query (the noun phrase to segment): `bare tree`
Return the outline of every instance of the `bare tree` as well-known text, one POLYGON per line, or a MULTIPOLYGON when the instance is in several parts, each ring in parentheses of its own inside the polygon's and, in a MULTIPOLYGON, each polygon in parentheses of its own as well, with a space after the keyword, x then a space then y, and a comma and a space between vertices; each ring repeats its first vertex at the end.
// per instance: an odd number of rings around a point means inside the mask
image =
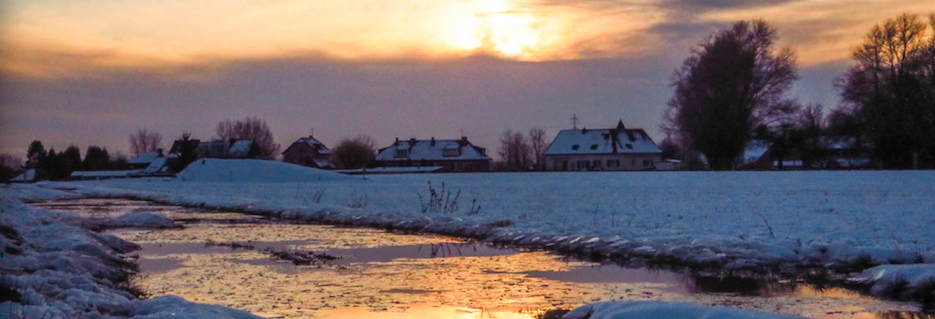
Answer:
POLYGON ((498 152, 501 158, 505 163, 507 170, 526 170, 530 164, 530 158, 532 154, 532 150, 524 135, 520 132, 508 129, 501 135, 500 140, 501 144, 498 152))
POLYGON ((376 143, 372 137, 365 135, 361 135, 350 139, 342 139, 332 153, 332 160, 339 167, 347 169, 352 169, 365 167, 369 165, 373 162, 375 155, 376 143))
POLYGON ((129 138, 130 148, 131 153, 137 156, 147 152, 156 150, 160 147, 162 136, 160 133, 143 128, 137 131, 135 134, 131 134, 129 138))
POLYGON ((544 160, 543 154, 547 145, 544 138, 545 136, 545 131, 540 128, 531 128, 528 134, 529 136, 529 144, 531 148, 536 170, 543 170, 545 165, 544 160))
POLYGON ((233 120, 225 120, 219 123, 216 128, 217 138, 221 140, 240 139, 246 139, 251 140, 259 147, 259 158, 272 159, 277 155, 281 145, 274 142, 273 136, 265 121, 256 117, 248 117, 241 120, 231 121, 233 120))
POLYGON ((776 30, 761 20, 739 22, 703 42, 674 74, 672 84, 675 89, 675 95, 669 102, 663 125, 667 133, 677 135, 687 146, 704 154, 712 169, 725 170, 733 168, 735 160, 744 149, 754 129, 762 125, 768 125, 777 118, 794 111, 795 103, 788 103, 784 96, 797 76, 794 53, 788 48, 776 50, 773 44, 777 38, 776 30))
POLYGON ((935 167, 935 113, 935 13, 929 15, 927 22, 917 15, 907 13, 886 21, 881 25, 874 26, 867 35, 864 41, 852 54, 856 64, 839 79, 836 84, 841 92, 843 112, 833 112, 835 124, 857 124, 861 132, 873 146, 873 156, 884 168, 911 168, 920 164, 926 168, 935 167), (837 121, 847 119, 848 115, 853 115, 855 121, 849 123, 837 121))

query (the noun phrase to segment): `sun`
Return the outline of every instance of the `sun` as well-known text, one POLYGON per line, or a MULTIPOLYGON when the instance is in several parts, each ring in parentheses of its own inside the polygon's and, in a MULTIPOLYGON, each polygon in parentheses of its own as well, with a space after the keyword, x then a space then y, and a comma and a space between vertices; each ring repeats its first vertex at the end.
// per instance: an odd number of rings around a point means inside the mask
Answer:
POLYGON ((470 3, 468 10, 459 10, 453 14, 451 19, 446 19, 447 29, 445 36, 449 45, 456 50, 464 52, 478 52, 518 59, 533 59, 537 54, 540 44, 540 35, 536 28, 536 18, 532 13, 519 11, 506 1, 500 0, 482 0, 470 3))

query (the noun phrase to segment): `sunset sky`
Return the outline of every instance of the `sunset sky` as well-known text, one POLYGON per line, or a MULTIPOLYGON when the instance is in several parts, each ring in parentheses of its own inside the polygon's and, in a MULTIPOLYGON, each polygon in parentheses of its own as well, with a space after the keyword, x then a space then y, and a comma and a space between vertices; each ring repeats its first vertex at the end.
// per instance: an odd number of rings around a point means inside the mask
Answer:
POLYGON ((801 78, 792 94, 804 103, 821 102, 830 110, 839 102, 832 81, 851 65, 849 52, 860 43, 870 27, 902 13, 929 14, 935 7, 932 0, 833 1, 827 0, 550 0, 528 1, 492 0, 345 0, 339 1, 243 0, 0 0, 0 152, 23 155, 33 139, 59 151, 74 143, 84 152, 89 144, 128 154, 128 135, 143 127, 163 133, 165 147, 186 131, 196 138, 211 139, 218 121, 255 116, 266 119, 282 149, 314 128, 315 136, 332 147, 343 137, 370 134, 382 148, 397 138, 457 138, 462 135, 495 153, 498 134, 507 129, 545 128, 549 137, 570 126, 573 113, 589 128, 610 127, 620 118, 629 127, 642 127, 660 142, 659 120, 671 93, 669 78, 699 40, 736 20, 763 18, 779 29, 780 43, 797 51, 801 78))

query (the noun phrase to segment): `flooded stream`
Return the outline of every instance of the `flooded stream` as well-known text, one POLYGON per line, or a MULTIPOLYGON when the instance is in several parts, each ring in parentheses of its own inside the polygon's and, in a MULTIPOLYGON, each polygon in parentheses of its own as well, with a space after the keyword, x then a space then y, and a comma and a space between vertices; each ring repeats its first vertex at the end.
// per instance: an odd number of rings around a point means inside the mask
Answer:
POLYGON ((530 318, 554 308, 573 308, 590 302, 609 300, 644 300, 683 301, 703 305, 724 305, 817 318, 935 318, 917 313, 918 305, 877 300, 842 289, 819 290, 807 284, 752 279, 730 280, 661 270, 635 269, 574 259, 546 252, 494 246, 438 235, 392 233, 383 230, 281 222, 244 214, 218 212, 118 199, 82 199, 35 204, 43 208, 70 211, 91 217, 115 217, 134 210, 148 210, 174 219, 183 228, 162 230, 115 230, 110 233, 142 246, 138 259, 142 270, 137 283, 152 296, 171 294, 196 302, 222 305, 245 310, 269 318, 530 318), (276 257, 279 253, 311 252, 322 258, 302 266, 276 257))

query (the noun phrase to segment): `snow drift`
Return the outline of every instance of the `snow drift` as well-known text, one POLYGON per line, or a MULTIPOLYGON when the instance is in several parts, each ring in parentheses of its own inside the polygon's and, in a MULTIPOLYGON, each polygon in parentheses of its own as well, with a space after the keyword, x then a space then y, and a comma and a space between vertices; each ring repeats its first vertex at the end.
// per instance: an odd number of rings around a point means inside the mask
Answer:
POLYGON ((752 311, 746 311, 738 309, 725 307, 706 307, 686 303, 639 301, 632 302, 610 301, 589 304, 575 309, 563 316, 564 319, 625 319, 642 318, 665 319, 705 319, 709 318, 730 319, 800 319, 803 317, 783 315, 752 311))
POLYGON ((276 161, 249 159, 220 159, 209 158, 198 160, 192 163, 184 170, 177 175, 178 179, 182 181, 217 182, 294 182, 337 181, 352 180, 356 178, 346 175, 298 165, 276 161))
MULTIPOLYGON (((79 226, 87 221, 73 214, 50 211, 31 207, 20 201, 24 194, 15 195, 7 188, 0 192, 0 299, 0 317, 35 319, 120 317, 125 318, 205 318, 259 319, 247 312, 213 305, 196 304, 174 296, 166 296, 142 300, 131 294, 131 278, 137 267, 122 257, 140 247, 112 235, 91 232, 79 226)), ((136 213, 121 219, 118 223, 142 224, 161 223, 144 213, 136 213)), ((25 192, 31 197, 51 194, 40 192, 25 192)))

